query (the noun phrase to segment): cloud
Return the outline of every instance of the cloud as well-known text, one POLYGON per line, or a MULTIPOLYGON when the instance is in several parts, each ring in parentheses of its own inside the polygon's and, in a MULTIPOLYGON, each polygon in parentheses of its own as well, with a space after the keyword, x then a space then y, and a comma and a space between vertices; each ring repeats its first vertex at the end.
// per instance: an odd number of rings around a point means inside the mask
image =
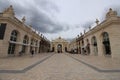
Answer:
POLYGON ((72 38, 66 38, 67 41, 70 42, 74 39, 72 38))
POLYGON ((3 11, 7 6, 8 8, 9 3, 10 4, 9 0, 6 4, 6 1, 2 0, 0 0, 0 10, 3 11))
POLYGON ((89 21, 83 24, 82 25, 83 28, 86 29, 87 29, 93 25, 95 21, 89 21))
POLYGON ((120 5, 114 5, 111 7, 115 12, 116 10, 119 17, 120 15, 120 5))
POLYGON ((59 8, 52 2, 49 0, 35 0, 37 1, 32 0, 28 0, 12 1, 8 1, 8 3, 6 3, 6 0, 1 0, 0 3, 1 7, 0 8, 2 11, 2 8, 6 8, 10 5, 13 5, 14 10, 16 14, 16 15, 19 19, 23 17, 24 15, 26 18, 26 23, 30 25, 32 25, 33 28, 43 33, 57 33, 61 31, 66 30, 67 26, 66 28, 63 27, 66 27, 61 24, 62 23, 56 22, 58 21, 54 18, 52 18, 53 13, 57 13, 59 12, 59 8))
POLYGON ((54 3, 49 0, 36 0, 35 3, 36 4, 43 8, 44 10, 49 11, 54 10, 52 11, 59 12, 59 10, 58 6, 54 4, 54 3))

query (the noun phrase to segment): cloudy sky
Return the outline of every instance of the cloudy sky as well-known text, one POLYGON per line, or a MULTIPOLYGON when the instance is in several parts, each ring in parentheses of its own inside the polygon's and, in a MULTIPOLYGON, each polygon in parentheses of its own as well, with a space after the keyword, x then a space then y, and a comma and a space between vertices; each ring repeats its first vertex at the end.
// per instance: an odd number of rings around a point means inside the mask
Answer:
POLYGON ((22 19, 23 16, 27 17, 26 18, 26 24, 31 25, 32 25, 34 29, 38 30, 40 32, 49 39, 51 40, 56 38, 60 36, 66 39, 70 39, 74 38, 79 34, 82 32, 83 34, 84 29, 86 30, 89 26, 93 26, 95 22, 96 18, 100 20, 100 22, 104 20, 105 14, 108 10, 109 8, 113 8, 113 9, 118 11, 118 15, 120 12, 120 1, 118 0, 0 0, 0 12, 1 12, 6 8, 11 5, 13 5, 16 16, 18 19, 22 19))

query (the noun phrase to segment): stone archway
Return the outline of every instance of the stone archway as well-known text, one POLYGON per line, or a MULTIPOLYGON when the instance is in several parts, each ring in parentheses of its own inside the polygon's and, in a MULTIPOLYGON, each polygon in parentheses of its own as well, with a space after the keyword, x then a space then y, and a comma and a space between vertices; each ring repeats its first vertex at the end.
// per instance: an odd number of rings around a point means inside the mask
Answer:
POLYGON ((57 46, 57 51, 58 53, 62 53, 62 46, 63 45, 59 44, 57 46))

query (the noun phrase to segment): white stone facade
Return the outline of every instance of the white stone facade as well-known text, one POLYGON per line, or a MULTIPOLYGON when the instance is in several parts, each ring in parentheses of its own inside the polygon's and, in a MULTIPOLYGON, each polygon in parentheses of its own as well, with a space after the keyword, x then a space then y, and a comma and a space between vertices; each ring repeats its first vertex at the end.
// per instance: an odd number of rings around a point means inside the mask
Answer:
POLYGON ((98 24, 92 29, 91 29, 87 32, 83 34, 79 37, 77 38, 77 42, 78 52, 82 54, 83 54, 83 49, 87 50, 86 51, 86 54, 88 50, 86 49, 89 45, 89 51, 90 49, 89 54, 91 55, 106 56, 107 56, 107 55, 112 57, 113 58, 119 58, 120 56, 120 17, 116 15, 118 14, 117 13, 116 11, 112 11, 112 10, 111 8, 107 14, 106 15, 106 19, 102 22, 100 24, 98 20, 96 20, 96 24, 98 24))
POLYGON ((0 30, 2 30, 0 37, 0 57, 11 55, 18 55, 21 50, 22 52, 23 50, 24 54, 29 54, 32 49, 33 51, 34 49, 35 53, 40 53, 40 41, 43 40, 43 37, 36 31, 31 26, 25 25, 25 18, 24 16, 22 20, 17 19, 15 16, 14 11, 11 5, 9 8, 8 8, 4 11, 2 12, 4 13, 0 13, 0 30))
POLYGON ((54 40, 52 40, 51 45, 51 51, 58 53, 63 53, 68 51, 69 47, 69 42, 68 41, 63 39, 63 38, 60 37, 54 40))

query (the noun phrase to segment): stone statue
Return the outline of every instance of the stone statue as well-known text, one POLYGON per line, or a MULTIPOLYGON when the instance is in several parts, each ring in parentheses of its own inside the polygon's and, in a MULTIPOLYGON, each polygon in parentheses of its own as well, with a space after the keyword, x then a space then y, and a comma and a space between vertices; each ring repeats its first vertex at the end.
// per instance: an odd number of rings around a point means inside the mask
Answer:
POLYGON ((22 19, 22 22, 25 23, 26 19, 25 20, 25 15, 22 19))
POLYGON ((95 21, 97 25, 99 24, 99 20, 97 18, 96 21, 95 21))
POLYGON ((112 8, 110 8, 108 13, 106 14, 106 18, 115 17, 117 16, 117 12, 112 10, 112 8))
POLYGON ((4 14, 6 14, 11 17, 15 15, 14 10, 11 4, 10 7, 4 10, 3 13, 4 14))

